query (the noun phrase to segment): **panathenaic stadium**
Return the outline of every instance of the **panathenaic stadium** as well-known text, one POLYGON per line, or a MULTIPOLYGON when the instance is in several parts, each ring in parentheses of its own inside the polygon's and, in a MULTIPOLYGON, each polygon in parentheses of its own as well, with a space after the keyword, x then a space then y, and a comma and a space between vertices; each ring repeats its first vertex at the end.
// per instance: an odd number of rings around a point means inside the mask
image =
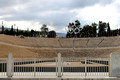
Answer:
POLYGON ((104 37, 84 38, 47 38, 31 37, 27 37, 21 38, 18 36, 11 36, 0 34, 0 80, 4 80, 8 79, 13 80, 27 80, 31 79, 36 80, 87 80, 85 79, 90 80, 90 79, 95 80, 100 80, 104 79, 109 80, 119 80, 120 74, 120 37, 104 37))

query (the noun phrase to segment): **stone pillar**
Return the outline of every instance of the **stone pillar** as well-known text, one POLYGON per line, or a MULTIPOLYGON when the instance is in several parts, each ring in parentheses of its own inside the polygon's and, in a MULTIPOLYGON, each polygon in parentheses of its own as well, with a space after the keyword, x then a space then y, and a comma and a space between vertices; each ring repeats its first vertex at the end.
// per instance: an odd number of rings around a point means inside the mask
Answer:
POLYGON ((61 77, 61 55, 62 54, 58 53, 58 77, 61 77))
POLYGON ((85 78, 87 75, 87 58, 85 56, 85 78))
POLYGON ((12 77, 13 75, 14 66, 12 65, 14 65, 13 62, 12 54, 10 53, 8 54, 7 65, 7 75, 8 77, 12 77))
POLYGON ((110 56, 110 77, 116 77, 120 78, 120 53, 119 53, 115 52, 117 53, 112 53, 110 56))

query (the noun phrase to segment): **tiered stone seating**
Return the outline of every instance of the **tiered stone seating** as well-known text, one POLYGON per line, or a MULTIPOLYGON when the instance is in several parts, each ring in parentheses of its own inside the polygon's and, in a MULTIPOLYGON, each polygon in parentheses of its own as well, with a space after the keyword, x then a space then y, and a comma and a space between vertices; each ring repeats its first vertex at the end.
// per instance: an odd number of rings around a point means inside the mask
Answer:
POLYGON ((51 38, 30 38, 25 41, 28 41, 31 46, 34 47, 56 47, 54 48, 60 47, 60 45, 57 39, 51 38))
POLYGON ((86 45, 88 41, 88 39, 86 38, 77 38, 74 40, 74 44, 75 48, 84 47, 86 47, 86 45))
POLYGON ((120 52, 120 37, 105 37, 89 38, 57 38, 42 38, 36 37, 38 38, 33 37, 29 37, 21 38, 13 36, 3 35, 0 34, 0 42, 2 42, 11 44, 16 45, 16 46, 9 45, 5 44, 0 44, 0 49, 1 47, 0 54, 1 56, 6 57, 7 57, 7 54, 11 52, 12 53, 17 57, 24 54, 26 58, 27 57, 34 57, 29 55, 39 55, 39 57, 56 57, 58 52, 62 53, 62 56, 65 57, 73 57, 71 56, 80 57, 109 57, 109 55, 113 52, 120 52), (23 46, 32 47, 34 48, 26 48, 23 46), (19 46, 19 45, 24 47, 16 47, 19 46))
POLYGON ((16 36, 1 35, 0 36, 0 41, 3 42, 11 44, 19 45, 23 46, 34 47, 40 47, 55 48, 74 48, 72 47, 77 48, 96 47, 113 47, 120 46, 120 37, 105 37, 89 38, 73 38, 75 39, 71 38, 47 38, 31 37, 19 38, 18 36, 14 37, 16 36))
POLYGON ((116 38, 114 37, 104 37, 103 40, 98 46, 103 47, 110 47, 114 46, 116 42, 116 38), (114 42, 114 43, 113 44, 113 42, 114 42))
POLYGON ((103 39, 101 38, 89 38, 89 40, 87 44, 85 45, 88 47, 97 47, 99 44, 103 39))
POLYGON ((59 40, 59 44, 60 44, 62 48, 69 48, 73 47, 73 39, 71 38, 60 38, 59 40))

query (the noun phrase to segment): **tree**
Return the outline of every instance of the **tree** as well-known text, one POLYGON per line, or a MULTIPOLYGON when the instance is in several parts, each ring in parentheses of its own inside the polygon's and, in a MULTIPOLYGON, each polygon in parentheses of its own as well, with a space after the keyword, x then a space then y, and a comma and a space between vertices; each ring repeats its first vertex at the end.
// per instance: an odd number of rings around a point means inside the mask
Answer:
POLYGON ((68 31, 66 35, 67 38, 71 38, 71 35, 68 31))
POLYGON ((119 34, 120 36, 120 27, 118 32, 119 34))
POLYGON ((10 35, 14 35, 13 26, 14 25, 11 26, 10 35))
POLYGON ((44 23, 41 28, 42 37, 44 37, 48 36, 48 29, 46 25, 44 23))
POLYGON ((107 23, 107 36, 111 36, 111 31, 109 23, 107 23))
POLYGON ((94 21, 94 24, 93 22, 91 26, 92 26, 93 37, 96 37, 97 33, 97 25, 94 21))
POLYGON ((55 38, 56 36, 56 32, 54 31, 50 31, 48 35, 49 38, 55 38))
POLYGON ((30 34, 32 38, 34 36, 34 32, 36 32, 32 29, 30 34))
POLYGON ((2 35, 4 32, 4 26, 2 24, 2 35))
POLYGON ((81 35, 81 37, 93 37, 93 31, 92 33, 93 29, 92 26, 88 25, 85 25, 82 30, 81 35))
POLYGON ((4 33, 4 29, 3 22, 2 20, 2 35, 4 33))
POLYGON ((98 35, 99 37, 104 36, 106 36, 106 23, 101 21, 99 21, 99 25, 98 28, 99 30, 98 35))
POLYGON ((67 32, 66 37, 71 37, 69 38, 74 37, 79 37, 80 35, 80 30, 81 30, 80 26, 80 22, 77 20, 76 19, 75 23, 69 23, 68 27, 68 31, 67 32))
POLYGON ((22 30, 20 30, 18 31, 19 35, 23 35, 24 33, 24 31, 22 30))
POLYGON ((84 25, 83 28, 80 32, 80 37, 96 37, 97 33, 97 24, 95 23, 90 24, 92 25, 84 25))
POLYGON ((118 34, 118 29, 114 29, 116 30, 111 30, 111 34, 112 32, 111 36, 117 36, 118 34))
POLYGON ((18 26, 17 28, 16 35, 18 36, 19 35, 18 26))
POLYGON ((66 36, 67 37, 69 38, 74 37, 74 23, 69 23, 68 28, 68 30, 66 36))
POLYGON ((6 29, 5 28, 4 34, 10 35, 10 30, 6 29))

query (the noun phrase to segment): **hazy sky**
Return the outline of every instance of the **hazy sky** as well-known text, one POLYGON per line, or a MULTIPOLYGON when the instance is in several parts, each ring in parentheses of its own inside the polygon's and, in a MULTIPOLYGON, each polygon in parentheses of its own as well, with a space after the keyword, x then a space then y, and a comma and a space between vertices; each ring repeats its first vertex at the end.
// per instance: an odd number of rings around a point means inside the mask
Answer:
POLYGON ((97 22, 100 21, 109 22, 112 29, 119 28, 120 28, 120 0, 0 0, 0 27, 2 23, 2 21, 4 21, 4 25, 8 27, 12 27, 10 26, 16 24, 15 28, 17 27, 20 29, 24 29, 26 30, 28 26, 30 28, 28 29, 40 30, 40 26, 41 28, 42 24, 46 24, 48 26, 49 30, 54 30, 58 32, 66 32, 65 27, 66 26, 67 26, 69 22, 75 22, 73 21, 78 20, 80 21, 82 26, 86 24, 90 24, 93 22, 99 23, 97 22))

